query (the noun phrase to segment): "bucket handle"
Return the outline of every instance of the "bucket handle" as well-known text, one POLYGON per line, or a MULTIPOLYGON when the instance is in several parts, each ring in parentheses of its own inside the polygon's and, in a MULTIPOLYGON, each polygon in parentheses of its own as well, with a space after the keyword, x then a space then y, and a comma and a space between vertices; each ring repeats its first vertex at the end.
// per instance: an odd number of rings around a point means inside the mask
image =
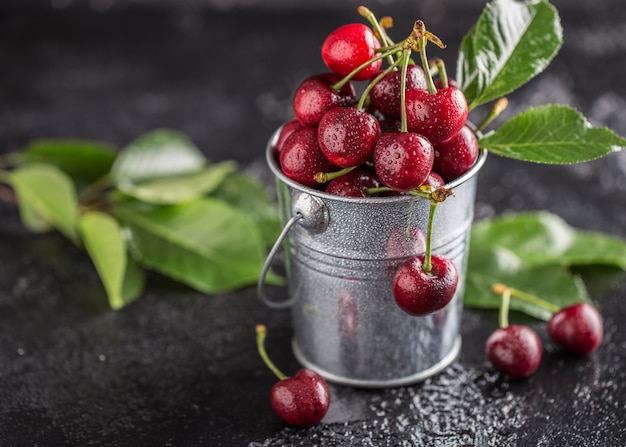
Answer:
POLYGON ((297 211, 289 220, 278 237, 268 255, 263 266, 257 285, 257 294, 263 303, 269 307, 279 309, 288 307, 295 302, 293 298, 282 301, 272 301, 267 295, 265 291, 265 280, 276 254, 285 238, 291 229, 300 219, 304 218, 303 214, 297 211))
POLYGON ((276 308, 283 308, 291 306, 295 300, 295 297, 280 302, 269 299, 265 291, 265 280, 276 254, 290 230, 299 222, 302 227, 312 234, 321 233, 325 231, 330 220, 329 212, 325 203, 320 198, 304 192, 294 192, 292 196, 291 209, 292 217, 288 220, 269 253, 266 259, 258 280, 257 287, 257 294, 261 301, 269 307, 276 308))

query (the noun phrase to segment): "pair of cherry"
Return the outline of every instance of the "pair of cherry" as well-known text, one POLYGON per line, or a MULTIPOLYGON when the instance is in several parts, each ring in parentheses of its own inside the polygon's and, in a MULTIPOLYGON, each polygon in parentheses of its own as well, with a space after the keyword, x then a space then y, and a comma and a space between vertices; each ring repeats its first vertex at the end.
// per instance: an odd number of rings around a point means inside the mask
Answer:
POLYGON ((500 310, 500 327, 493 332, 487 339, 485 349, 487 359, 497 370, 513 378, 525 378, 533 374, 539 367, 543 353, 543 344, 537 332, 525 325, 508 325, 508 315, 509 301, 512 296, 529 301, 544 307, 553 312, 547 326, 548 335, 553 342, 562 349, 576 355, 588 355, 597 349, 603 339, 603 322, 600 314, 595 307, 588 303, 578 303, 561 308, 555 306, 536 297, 497 283, 493 288, 495 292, 502 295, 503 301, 500 310))

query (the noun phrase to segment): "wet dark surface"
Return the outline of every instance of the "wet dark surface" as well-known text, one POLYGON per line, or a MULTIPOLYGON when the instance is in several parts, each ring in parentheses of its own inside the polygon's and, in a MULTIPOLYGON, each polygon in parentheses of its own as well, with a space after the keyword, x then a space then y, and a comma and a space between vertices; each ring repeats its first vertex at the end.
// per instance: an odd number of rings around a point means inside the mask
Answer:
MULTIPOLYGON (((459 359, 445 372, 415 386, 384 390, 361 390, 331 385, 332 405, 322 425, 303 430, 287 428, 272 414, 267 396, 274 379, 259 361, 254 340, 254 324, 262 322, 270 328, 267 343, 276 362, 287 372, 299 368, 290 349, 291 325, 288 311, 267 309, 258 302, 253 288, 213 298, 152 274, 143 297, 118 313, 108 309, 102 286, 86 254, 57 234, 33 235, 21 226, 15 207, 0 201, 0 446, 275 446, 626 446, 626 330, 626 282, 621 274, 597 277, 591 291, 605 318, 605 340, 597 352, 584 359, 566 356, 548 344, 541 368, 530 380, 514 382, 502 378, 484 363, 483 342, 498 323, 495 313, 465 310, 462 327, 463 347, 459 359)), ((15 151, 37 137, 75 137, 105 141, 122 146, 146 130, 167 126, 187 133, 212 160, 233 159, 271 183, 262 158, 266 139, 289 114, 290 96, 303 76, 322 69, 318 51, 325 33, 339 24, 360 20, 351 7, 317 10, 296 7, 289 13, 250 2, 221 12, 197 2, 171 9, 164 1, 153 7, 144 2, 53 2, 36 6, 9 1, 0 10, 0 152, 15 151)), ((626 136, 626 11, 619 0, 588 2, 558 2, 567 42, 548 70, 510 98, 509 113, 549 101, 577 106, 595 125, 606 125, 626 136)), ((583 165, 561 167, 539 166, 490 157, 480 176, 476 211, 478 219, 512 211, 544 209, 556 213, 575 227, 602 231, 626 238, 626 151, 583 165)), ((481 7, 475 2, 438 9, 427 1, 422 8, 434 15, 430 25, 450 46, 441 55, 452 65, 461 36, 478 17, 481 7)), ((404 13, 377 5, 382 14, 395 15, 398 31, 422 13, 416 6, 404 13)), ((545 337, 544 325, 531 323, 545 337)))

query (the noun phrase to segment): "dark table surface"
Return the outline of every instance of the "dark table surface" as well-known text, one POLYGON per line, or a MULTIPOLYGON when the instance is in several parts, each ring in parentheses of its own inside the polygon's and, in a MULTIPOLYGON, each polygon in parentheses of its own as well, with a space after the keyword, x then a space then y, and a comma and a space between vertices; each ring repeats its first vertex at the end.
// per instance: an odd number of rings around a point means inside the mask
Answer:
MULTIPOLYGON (((331 385, 333 403, 321 425, 299 430, 286 427, 269 409, 268 392, 275 379, 259 361, 254 340, 254 324, 267 324, 273 359, 287 372, 299 368, 290 348, 292 328, 288 310, 269 310, 258 301, 253 287, 220 296, 207 296, 153 273, 141 298, 119 312, 109 310, 100 281, 87 255, 57 234, 33 235, 22 227, 15 207, 0 201, 0 446, 276 446, 626 446, 626 378, 626 283, 621 275, 606 288, 604 278, 590 289, 605 318, 605 340, 596 353, 582 359, 568 356, 549 346, 539 371, 526 381, 508 381, 495 372, 484 362, 484 342, 497 323, 495 312, 465 309, 462 323, 463 349, 457 361, 442 373, 414 386, 380 390, 367 390, 331 385)), ((0 8, 0 152, 11 152, 40 137, 76 137, 110 142, 120 148, 146 130, 164 126, 186 132, 212 160, 233 159, 271 184, 262 156, 269 134, 289 116, 292 90, 305 75, 323 69, 318 50, 325 33, 344 22, 360 21, 353 2, 212 2, 54 1, 48 2, 6 1, 0 8)), ((621 0, 583 2, 555 1, 562 15, 566 44, 548 70, 510 98, 509 113, 547 102, 567 103, 581 110, 591 121, 626 136, 626 10, 621 0)), ((587 163, 571 166, 537 166, 491 156, 480 175, 476 208, 477 219, 522 210, 549 210, 574 226, 626 237, 626 151, 587 163)), ((442 55, 452 66, 461 36, 478 17, 481 3, 373 3, 371 8, 396 17, 396 30, 405 29, 415 18, 427 19, 449 46, 442 55)), ((534 322, 533 327, 545 337, 544 324, 534 322)))

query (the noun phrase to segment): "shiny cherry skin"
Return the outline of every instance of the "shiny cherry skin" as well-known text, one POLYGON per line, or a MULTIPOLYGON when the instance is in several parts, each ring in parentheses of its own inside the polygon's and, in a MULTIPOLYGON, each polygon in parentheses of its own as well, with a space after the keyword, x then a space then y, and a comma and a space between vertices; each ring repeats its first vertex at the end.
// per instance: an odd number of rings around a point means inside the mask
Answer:
POLYGON ((468 126, 464 126, 458 134, 448 141, 439 145, 435 145, 435 159, 433 169, 437 171, 445 181, 449 182, 459 177, 468 171, 475 163, 479 154, 479 148, 477 139, 475 134, 468 126))
POLYGON ((533 374, 538 368, 541 361, 543 350, 542 343, 538 335, 534 330, 527 326, 521 325, 510 325, 504 328, 498 328, 489 336, 486 342, 486 356, 490 363, 499 371, 514 379, 518 379, 525 378, 533 374))
POLYGON ((305 127, 292 133, 285 141, 279 157, 279 162, 282 172, 291 179, 303 185, 317 189, 321 189, 324 186, 316 181, 315 175, 320 172, 332 172, 338 169, 325 158, 320 149, 317 140, 317 128, 313 127, 305 127))
MULTIPOLYGON (((376 49, 380 47, 380 43, 370 28, 364 24, 358 23, 352 23, 341 26, 330 33, 323 42, 321 52, 322 58, 326 66, 333 72, 344 77, 360 66, 376 56, 376 49)), ((365 67, 356 73, 351 79, 357 81, 368 79, 377 73, 382 63, 382 60, 378 60, 365 67)))
POLYGON ((432 95, 428 90, 420 89, 407 90, 406 95, 407 122, 408 130, 423 135, 435 145, 444 143, 458 134, 466 123, 468 115, 468 106, 467 101, 462 91, 455 87, 452 86, 435 91, 432 95))
POLYGON ((579 355, 586 355, 596 350, 602 341, 603 335, 603 321, 601 316, 597 309, 590 304, 586 303, 578 303, 563 308, 554 314, 548 322, 548 333, 551 338, 558 346, 571 353, 579 355))
POLYGON ((293 99, 293 109, 296 119, 304 126, 317 126, 325 113, 332 108, 340 106, 352 106, 356 104, 356 91, 353 85, 349 82, 345 84, 338 92, 331 87, 342 79, 341 77, 332 73, 321 73, 312 75, 303 80, 296 90, 293 99))
POLYGON ((297 119, 292 119, 284 124, 281 128, 278 135, 274 149, 274 156, 278 157, 286 139, 294 132, 302 128, 303 127, 297 119))
POLYGON ((328 160, 335 165, 343 168, 357 166, 370 159, 381 132, 380 125, 377 119, 371 114, 353 107, 335 107, 327 112, 322 118, 318 126, 318 141, 321 151, 328 160))
POLYGON ((369 188, 376 188, 381 186, 380 182, 373 172, 361 167, 358 167, 353 170, 328 182, 325 189, 326 193, 347 197, 360 197, 358 198, 372 197, 366 193, 365 190, 369 188))
POLYGON ((458 283, 458 273, 452 261, 448 258, 440 255, 432 254, 431 259, 432 268, 430 272, 423 271, 424 254, 408 259, 399 266, 392 280, 392 289, 395 302, 402 310, 411 315, 416 316, 428 315, 444 308, 452 299, 456 291, 458 283))
POLYGON ((424 183, 432 169, 434 158, 434 149, 430 142, 422 136, 411 132, 390 132, 381 134, 374 151, 374 161, 376 174, 382 183, 386 186, 400 192, 405 192, 416 188, 424 183))
POLYGON ((326 414, 330 404, 330 393, 326 381, 317 373, 308 369, 299 369, 294 376, 279 381, 272 388, 270 394, 270 403, 275 413, 288 424, 295 427, 310 427, 320 422, 326 414))
MULTIPOLYGON (((372 105, 387 117, 395 119, 400 119, 401 115, 400 92, 401 86, 401 70, 399 69, 390 72, 372 87, 370 94, 372 105)), ((420 65, 411 64, 407 66, 406 81, 406 89, 427 89, 427 84, 426 77, 424 71, 420 65)))

